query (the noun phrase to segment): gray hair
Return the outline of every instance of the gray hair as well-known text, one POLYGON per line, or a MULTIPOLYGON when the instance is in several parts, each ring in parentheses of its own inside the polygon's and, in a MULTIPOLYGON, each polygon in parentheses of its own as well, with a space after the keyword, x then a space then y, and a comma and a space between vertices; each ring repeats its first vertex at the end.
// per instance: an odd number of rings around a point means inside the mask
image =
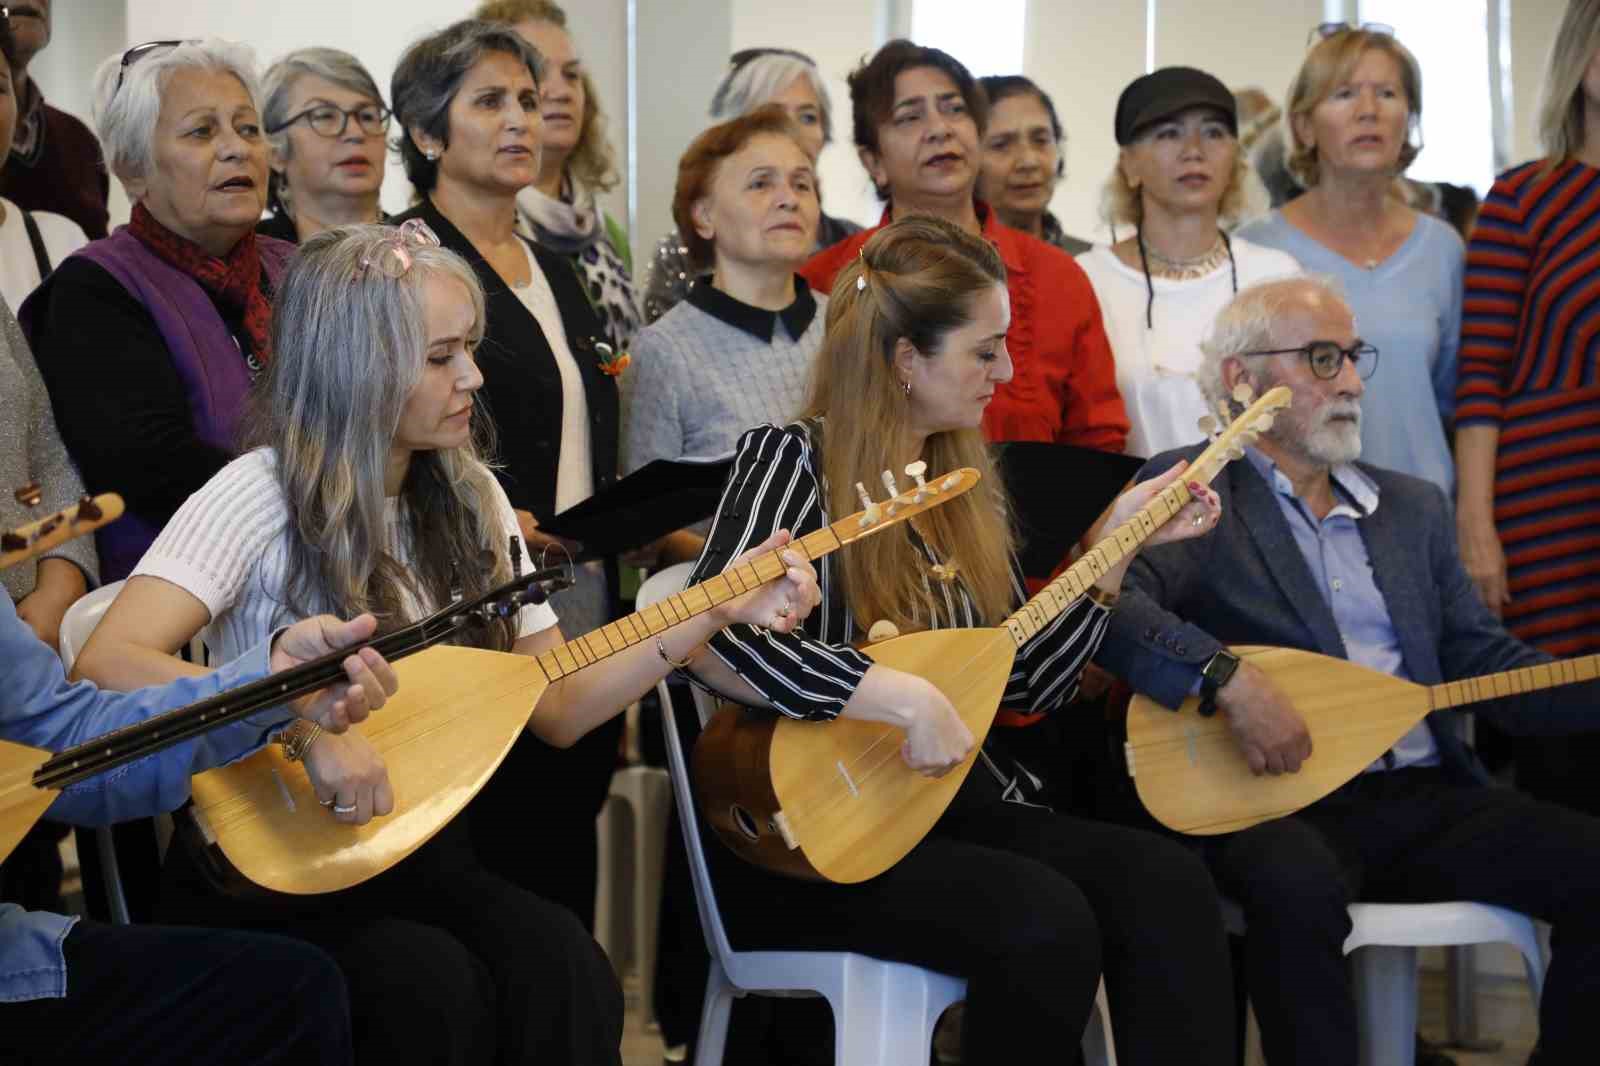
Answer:
POLYGON ((437 181, 438 163, 425 157, 410 135, 413 127, 449 145, 449 107, 466 75, 489 53, 506 53, 525 64, 537 87, 543 80, 543 59, 535 48, 506 24, 470 19, 460 21, 411 45, 399 60, 391 80, 392 109, 400 124, 399 147, 406 174, 419 193, 429 193, 437 181))
POLYGON ((318 77, 383 105, 384 98, 370 73, 354 55, 337 49, 314 47, 295 50, 278 59, 267 69, 262 78, 262 123, 269 143, 285 161, 291 156, 288 130, 280 128, 292 116, 288 113, 291 91, 298 80, 307 75, 318 77))
POLYGON ((1209 408, 1215 409, 1220 402, 1230 399, 1224 386, 1222 366, 1225 359, 1243 352, 1272 349, 1278 346, 1275 329, 1278 321, 1300 293, 1308 289, 1316 290, 1348 306, 1348 301, 1338 280, 1328 275, 1296 274, 1261 281, 1241 289, 1216 316, 1208 334, 1200 343, 1202 360, 1196 371, 1196 378, 1209 408))
POLYGON ((714 93, 709 111, 711 119, 720 123, 746 114, 770 102, 797 78, 806 78, 818 99, 825 145, 832 142, 831 99, 818 69, 813 63, 793 55, 774 53, 759 56, 732 70, 722 79, 714 93))
MULTIPOLYGON (((362 265, 398 238, 395 228, 370 224, 341 227, 317 234, 303 245, 282 279, 272 312, 273 358, 250 398, 243 445, 274 449, 277 477, 289 510, 287 607, 299 615, 327 610, 347 616, 370 610, 388 627, 404 620, 407 589, 422 603, 446 603, 456 582, 468 596, 509 578, 508 534, 499 528, 500 503, 492 474, 479 456, 479 441, 458 448, 415 453, 400 494, 412 557, 398 560, 386 531, 385 476, 391 445, 407 400, 423 373, 427 346, 427 282, 436 277, 459 281, 471 301, 474 317, 468 347, 475 350, 485 325, 484 293, 474 271, 458 254, 437 246, 406 245, 411 267, 398 279, 362 265), (493 553, 493 566, 479 565, 483 552, 493 553)), ((509 636, 497 631, 490 643, 509 648, 509 636)), ((487 433, 488 423, 476 417, 476 432, 487 433)))
POLYGON ((109 56, 97 69, 92 82, 92 117, 110 170, 121 179, 145 177, 153 167, 155 132, 160 118, 162 99, 171 74, 181 70, 195 69, 233 75, 243 86, 254 108, 260 111, 260 95, 253 50, 249 46, 214 38, 184 42, 164 51, 154 50, 124 67, 122 51, 109 56))

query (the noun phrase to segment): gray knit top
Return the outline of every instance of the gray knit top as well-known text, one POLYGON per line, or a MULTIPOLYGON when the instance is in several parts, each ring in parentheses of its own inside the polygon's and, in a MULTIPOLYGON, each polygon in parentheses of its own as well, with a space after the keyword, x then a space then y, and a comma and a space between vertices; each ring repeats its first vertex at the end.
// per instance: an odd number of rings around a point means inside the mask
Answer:
MULTIPOLYGON (((76 501, 84 492, 83 483, 64 446, 53 417, 50 398, 26 340, 10 308, 0 301, 0 529, 11 529, 54 513, 76 501), (34 480, 40 484, 43 499, 37 510, 30 512, 15 500, 14 490, 34 480)), ((92 537, 78 537, 44 554, 69 560, 82 568, 90 588, 98 582, 98 564, 92 537)), ((7 592, 15 602, 32 592, 36 582, 37 562, 32 562, 0 571, 7 592)))
POLYGON ((636 334, 631 349, 632 362, 623 377, 622 466, 626 474, 658 458, 707 458, 731 454, 741 434, 755 425, 790 422, 804 403, 810 372, 823 337, 826 297, 813 296, 803 279, 797 277, 795 302, 780 312, 767 311, 746 305, 709 285, 696 286, 686 299, 636 334))

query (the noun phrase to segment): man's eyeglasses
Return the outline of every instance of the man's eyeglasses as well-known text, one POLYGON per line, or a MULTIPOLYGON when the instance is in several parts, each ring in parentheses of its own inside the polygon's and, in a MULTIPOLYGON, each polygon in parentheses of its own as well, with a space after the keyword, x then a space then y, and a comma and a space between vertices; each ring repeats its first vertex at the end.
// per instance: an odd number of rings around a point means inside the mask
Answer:
POLYGON ((115 97, 124 81, 129 67, 156 50, 176 47, 191 42, 184 40, 163 40, 142 43, 131 47, 124 52, 121 58, 117 82, 111 96, 115 97))
POLYGON ((1314 374, 1320 379, 1331 380, 1339 375, 1345 358, 1354 366, 1361 380, 1368 380, 1374 372, 1378 361, 1379 349, 1370 343, 1358 341, 1347 349, 1340 347, 1335 341, 1317 340, 1297 348, 1249 351, 1237 353, 1241 356, 1262 356, 1288 354, 1300 354, 1306 357, 1314 374))
POLYGON ((1385 23, 1367 22, 1356 24, 1343 21, 1332 21, 1319 24, 1308 33, 1306 45, 1308 49, 1320 41, 1342 33, 1360 31, 1390 37, 1395 37, 1394 27, 1385 23))
POLYGON ((355 119, 362 132, 369 136, 380 136, 386 133, 389 127, 391 116, 390 110, 379 104, 365 104, 348 110, 339 108, 331 104, 324 103, 315 105, 266 130, 270 134, 275 134, 304 119, 311 130, 319 135, 331 139, 343 136, 351 118, 355 119))
POLYGON ((410 219, 395 228, 394 233, 380 241, 360 262, 360 271, 364 273, 371 268, 388 278, 398 279, 406 274, 412 265, 413 259, 408 247, 415 248, 439 247, 440 242, 435 233, 420 219, 410 219))

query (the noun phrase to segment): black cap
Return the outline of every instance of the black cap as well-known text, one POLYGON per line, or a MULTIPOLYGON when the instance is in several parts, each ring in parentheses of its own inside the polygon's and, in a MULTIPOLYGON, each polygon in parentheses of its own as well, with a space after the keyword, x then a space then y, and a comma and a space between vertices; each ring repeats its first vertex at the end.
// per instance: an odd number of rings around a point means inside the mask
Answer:
POLYGON ((1117 143, 1125 147, 1147 126, 1194 107, 1212 107, 1223 113, 1231 131, 1237 136, 1237 108, 1232 92, 1215 77, 1196 68, 1176 66, 1163 68, 1132 81, 1118 99, 1114 126, 1117 143))

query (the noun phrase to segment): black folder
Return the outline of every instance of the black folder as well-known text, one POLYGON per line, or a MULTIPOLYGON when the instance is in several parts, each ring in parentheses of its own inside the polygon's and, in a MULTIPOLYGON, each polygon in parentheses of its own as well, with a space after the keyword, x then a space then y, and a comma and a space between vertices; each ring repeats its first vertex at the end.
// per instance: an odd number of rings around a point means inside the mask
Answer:
POLYGON ((539 523, 541 530, 578 541, 584 546, 580 560, 620 554, 646 545, 667 534, 713 515, 730 471, 732 455, 708 459, 659 459, 651 462, 576 505, 539 523))
POLYGON ((997 446, 998 463, 1012 503, 1021 564, 1026 577, 1047 579, 1066 558, 1070 550, 1146 462, 1142 458, 1061 444, 1033 442, 1011 442, 997 446))

